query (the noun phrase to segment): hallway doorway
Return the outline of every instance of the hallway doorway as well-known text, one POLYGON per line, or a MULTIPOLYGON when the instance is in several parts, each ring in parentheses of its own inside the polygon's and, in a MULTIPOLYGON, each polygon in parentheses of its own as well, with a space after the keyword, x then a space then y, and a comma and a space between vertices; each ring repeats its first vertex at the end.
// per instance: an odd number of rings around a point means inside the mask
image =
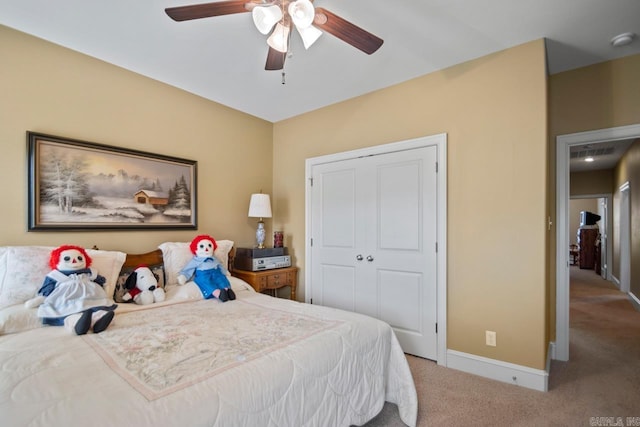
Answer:
POLYGON ((569 185, 569 173, 570 147, 590 143, 595 144, 610 141, 621 141, 632 138, 640 138, 640 124, 562 135, 556 137, 556 340, 552 353, 552 357, 557 360, 568 361, 569 357, 570 274, 569 251, 569 200, 570 196, 569 185))

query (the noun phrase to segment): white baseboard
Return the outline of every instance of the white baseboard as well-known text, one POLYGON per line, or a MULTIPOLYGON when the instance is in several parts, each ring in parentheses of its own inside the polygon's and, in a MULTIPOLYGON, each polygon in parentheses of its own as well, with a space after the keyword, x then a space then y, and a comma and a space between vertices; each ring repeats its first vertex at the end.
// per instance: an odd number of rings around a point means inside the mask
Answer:
POLYGON ((550 364, 549 354, 547 360, 547 371, 532 368, 461 352, 453 350, 447 350, 447 367, 499 381, 524 387, 544 392, 548 391, 548 371, 550 364))
MULTIPOLYGON (((634 294, 631 292, 626 293, 629 297, 633 305, 636 310, 640 311, 640 298, 639 298, 634 294)), ((618 289, 619 291, 621 288, 621 284, 620 280, 616 277, 612 275, 612 280, 614 284, 618 289)))
POLYGON ((640 300, 636 295, 631 292, 628 293, 628 294, 633 306, 636 310, 640 311, 640 300))
POLYGON ((555 342, 549 342, 546 365, 546 373, 549 374, 551 369, 551 361, 556 359, 556 346, 555 342))
POLYGON ((619 279, 616 276, 612 275, 611 277, 612 281, 617 288, 620 289, 621 287, 621 283, 619 279))

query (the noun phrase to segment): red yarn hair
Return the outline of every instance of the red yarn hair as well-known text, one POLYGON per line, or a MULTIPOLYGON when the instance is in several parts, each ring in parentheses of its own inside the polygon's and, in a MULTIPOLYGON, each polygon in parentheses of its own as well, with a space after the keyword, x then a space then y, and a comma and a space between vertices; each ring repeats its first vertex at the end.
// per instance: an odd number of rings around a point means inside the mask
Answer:
POLYGON ((195 256, 199 242, 203 240, 208 240, 212 241, 213 245, 214 252, 217 248, 217 243, 214 238, 208 235, 197 235, 192 241, 190 245, 190 250, 195 256))
POLYGON ((75 249, 81 252, 85 259, 86 268, 89 268, 92 262, 91 257, 87 253, 85 249, 81 247, 73 245, 63 245, 51 251, 50 256, 49 265, 52 269, 56 269, 60 259, 61 253, 66 250, 75 249))

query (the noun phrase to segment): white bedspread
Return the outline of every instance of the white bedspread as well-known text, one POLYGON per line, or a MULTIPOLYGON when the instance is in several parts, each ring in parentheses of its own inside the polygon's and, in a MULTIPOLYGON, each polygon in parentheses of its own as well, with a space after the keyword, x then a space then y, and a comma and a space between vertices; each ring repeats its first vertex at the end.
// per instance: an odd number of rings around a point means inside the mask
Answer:
POLYGON ((386 400, 398 404, 401 419, 408 425, 415 426, 417 414, 417 395, 406 359, 391 328, 383 322, 358 314, 274 298, 253 292, 240 290, 236 301, 222 303, 213 300, 195 301, 170 294, 167 303, 144 307, 128 305, 118 310, 114 323, 104 332, 80 337, 69 335, 62 327, 41 327, 23 332, 0 336, 0 418, 2 426, 290 426, 338 426, 361 425, 377 415, 386 400))

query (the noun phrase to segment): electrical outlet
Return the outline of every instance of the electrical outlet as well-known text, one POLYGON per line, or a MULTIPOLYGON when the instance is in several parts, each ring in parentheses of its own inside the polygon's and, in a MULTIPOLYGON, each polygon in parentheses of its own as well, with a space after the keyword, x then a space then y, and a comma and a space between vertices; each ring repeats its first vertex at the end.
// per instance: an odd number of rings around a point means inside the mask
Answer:
POLYGON ((495 347, 497 345, 497 341, 496 332, 487 330, 486 332, 485 330, 486 336, 486 345, 495 347))

